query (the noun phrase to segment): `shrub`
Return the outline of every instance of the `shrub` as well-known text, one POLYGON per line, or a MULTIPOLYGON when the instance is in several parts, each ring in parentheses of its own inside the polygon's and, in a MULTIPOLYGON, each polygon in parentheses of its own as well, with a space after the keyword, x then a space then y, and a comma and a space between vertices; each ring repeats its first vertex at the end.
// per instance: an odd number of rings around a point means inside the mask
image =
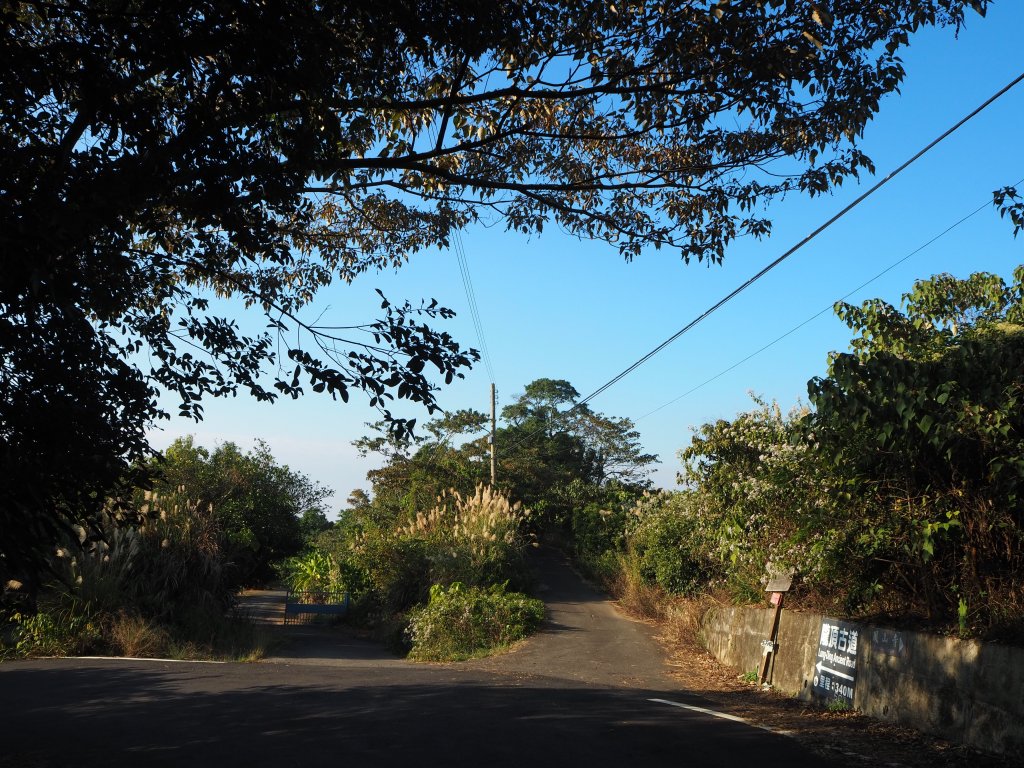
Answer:
POLYGON ((626 520, 625 505, 611 505, 607 509, 593 502, 574 509, 571 521, 572 540, 577 556, 583 559, 595 558, 606 552, 622 551, 625 541, 625 528, 626 520))
POLYGON ((523 589, 527 582, 524 555, 529 539, 525 532, 529 512, 497 492, 479 485, 474 494, 465 496, 453 491, 442 496, 431 511, 418 513, 403 524, 390 529, 371 527, 356 534, 348 550, 340 552, 339 566, 353 596, 365 611, 370 604, 383 615, 398 613, 427 600, 432 583, 446 585, 457 582, 470 586, 485 586, 506 582, 523 589))
POLYGON ((128 657, 159 657, 165 654, 169 643, 169 636, 166 630, 152 621, 135 614, 123 610, 110 617, 104 629, 104 633, 114 653, 128 657))
POLYGON ((325 592, 337 589, 342 589, 346 586, 343 581, 339 564, 333 556, 323 551, 314 550, 302 555, 289 558, 284 564, 285 580, 291 590, 302 592, 321 591, 325 592))
POLYGON ((544 618, 544 602, 519 593, 507 592, 504 585, 493 586, 487 589, 463 585, 457 582, 447 588, 437 585, 431 587, 429 603, 410 612, 407 635, 412 647, 410 657, 417 660, 436 661, 454 661, 485 654, 524 638, 536 629, 544 618))
POLYGON ((145 525, 121 527, 109 516, 103 517, 104 539, 88 540, 84 531, 57 550, 54 567, 60 578, 43 592, 39 611, 34 616, 16 612, 12 626, 4 632, 4 640, 18 656, 78 655, 98 651, 136 656, 165 655, 192 658, 251 658, 260 654, 265 643, 251 625, 228 615, 232 594, 223 577, 224 556, 220 546, 220 529, 210 509, 178 499, 176 504, 149 494, 144 507, 145 525))
POLYGON ((677 493, 653 495, 645 498, 634 509, 629 521, 629 547, 635 555, 640 576, 670 593, 690 596, 702 590, 717 575, 714 562, 707 557, 708 548, 698 511, 694 509, 692 496, 677 493))
POLYGON ((357 538, 348 557, 348 565, 353 574, 349 584, 353 597, 364 611, 378 610, 386 615, 400 612, 427 599, 430 585, 430 564, 427 557, 424 541, 404 539, 392 533, 374 532, 357 538))
POLYGON ((14 651, 18 656, 35 657, 70 656, 80 655, 103 647, 103 639, 100 624, 96 616, 87 605, 76 602, 67 606, 55 606, 41 609, 33 615, 13 614, 14 651))

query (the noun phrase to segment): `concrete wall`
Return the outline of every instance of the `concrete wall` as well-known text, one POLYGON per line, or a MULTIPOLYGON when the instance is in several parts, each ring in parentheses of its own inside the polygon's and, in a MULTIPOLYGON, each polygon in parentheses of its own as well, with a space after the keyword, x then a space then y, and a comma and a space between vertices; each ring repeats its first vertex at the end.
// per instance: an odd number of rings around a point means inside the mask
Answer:
MULTIPOLYGON (((913 632, 862 626, 858 650, 854 708, 872 717, 908 725, 939 736, 986 750, 1024 757, 1024 649, 913 632)), ((768 637, 773 609, 718 607, 707 612, 702 623, 703 642, 721 662, 745 672, 759 669, 762 656, 761 641, 768 637)), ((810 698, 822 616, 783 610, 779 633, 779 648, 770 682, 778 689, 801 698, 810 698)))

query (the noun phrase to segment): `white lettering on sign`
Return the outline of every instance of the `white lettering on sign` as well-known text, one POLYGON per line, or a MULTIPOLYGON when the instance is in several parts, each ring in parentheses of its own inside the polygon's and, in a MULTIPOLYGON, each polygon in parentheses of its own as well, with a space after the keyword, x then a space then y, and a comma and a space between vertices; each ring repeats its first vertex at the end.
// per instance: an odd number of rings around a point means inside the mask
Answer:
POLYGON ((832 665, 838 665, 845 666, 852 669, 856 667, 856 659, 844 654, 839 654, 823 649, 819 649, 817 657, 825 663, 832 665))
POLYGON ((819 646, 816 656, 816 663, 812 672, 812 686, 814 690, 830 699, 842 698, 852 705, 856 675, 856 658, 858 649, 860 629, 846 622, 829 619, 822 622, 819 638, 819 646))
POLYGON ((831 625, 827 623, 823 623, 821 629, 821 633, 819 643, 820 646, 827 646, 829 639, 831 631, 831 625))

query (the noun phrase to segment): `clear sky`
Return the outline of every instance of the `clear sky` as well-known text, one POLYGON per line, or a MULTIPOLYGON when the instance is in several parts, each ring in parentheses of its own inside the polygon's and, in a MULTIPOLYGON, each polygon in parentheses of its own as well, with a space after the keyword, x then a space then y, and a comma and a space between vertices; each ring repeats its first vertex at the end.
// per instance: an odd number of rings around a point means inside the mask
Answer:
MULTIPOLYGON (((793 195, 768 208, 775 228, 770 240, 734 242, 722 266, 687 265, 669 253, 651 251, 627 264, 609 244, 575 240, 553 229, 533 239, 494 228, 468 230, 462 237, 495 375, 500 409, 537 377, 567 379, 584 397, 655 347, 782 253, 1024 71, 1024 1, 998 0, 984 19, 971 12, 957 40, 952 29, 930 29, 918 34, 903 56, 907 74, 901 93, 887 98, 860 145, 875 162, 878 175, 814 200, 793 195)), ((675 453, 690 441, 691 427, 750 408, 749 391, 779 402, 785 409, 806 397, 807 379, 825 372, 827 353, 846 349, 850 332, 828 311, 753 358, 723 373, 913 252, 989 200, 993 190, 1024 181, 1024 84, 1019 85, 743 294, 591 403, 596 411, 635 420, 645 449, 662 459, 653 481, 672 488, 679 463, 675 453)), ((188 433, 208 447, 227 440, 249 448, 257 437, 267 441, 278 460, 335 489, 334 512, 354 487, 369 488, 364 475, 375 463, 359 457, 350 444, 379 416, 355 395, 348 405, 314 394, 269 405, 243 397, 206 401, 206 419, 199 424, 175 417, 149 435, 157 449, 188 433)), ((421 254, 400 270, 366 275, 351 285, 334 285, 319 296, 315 311, 326 310, 324 322, 340 325, 377 318, 379 287, 391 300, 433 298, 459 312, 444 328, 467 346, 478 346, 455 253, 437 250, 421 254)), ((878 296, 896 304, 917 279, 945 271, 960 276, 984 270, 1007 276, 1024 258, 1024 237, 1014 241, 1011 226, 990 206, 846 299, 856 303, 878 296)), ((489 408, 489 377, 482 362, 462 380, 440 392, 443 408, 489 408)), ((428 418, 423 409, 408 405, 391 409, 402 416, 428 418)))

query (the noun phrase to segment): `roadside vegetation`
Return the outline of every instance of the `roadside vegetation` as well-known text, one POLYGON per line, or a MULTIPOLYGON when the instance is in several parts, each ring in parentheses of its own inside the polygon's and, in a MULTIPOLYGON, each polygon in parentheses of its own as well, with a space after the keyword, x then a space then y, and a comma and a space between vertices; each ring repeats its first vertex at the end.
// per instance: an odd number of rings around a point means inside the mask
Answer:
POLYGON ((231 615, 237 589, 279 576, 297 591, 348 592, 353 620, 417 660, 454 660, 485 654, 525 638, 543 619, 543 605, 532 598, 528 551, 541 541, 571 551, 582 568, 629 606, 648 615, 663 613, 668 601, 713 599, 760 605, 769 574, 793 573, 795 582, 787 604, 845 617, 918 624, 966 637, 1024 639, 1024 531, 1020 491, 1024 480, 1024 266, 1007 283, 997 276, 979 273, 961 281, 944 274, 917 283, 898 308, 877 300, 835 308, 854 334, 849 352, 831 354, 827 375, 809 382, 809 403, 787 411, 755 396, 750 411, 698 427, 681 457, 680 491, 651 491, 646 476, 654 457, 642 452, 632 422, 591 412, 567 380, 535 380, 501 412, 497 484, 490 486, 485 414, 463 410, 426 423, 417 437, 380 430, 355 442, 361 452, 381 455, 384 465, 368 474, 372 492, 355 491, 333 524, 321 507, 328 491, 276 462, 264 444, 247 453, 228 443, 210 452, 187 439, 176 442, 155 468, 160 480, 131 500, 143 522, 124 525, 112 500, 99 535, 72 528, 51 559, 52 579, 34 607, 7 588, 6 653, 22 655, 101 653, 255 658, 267 642, 252 625, 231 615))
MULTIPOLYGON (((782 418, 768 405, 734 425, 708 426, 685 457, 684 492, 642 499, 650 462, 630 421, 593 413, 565 380, 540 379, 502 411, 498 481, 488 490, 481 413, 451 413, 419 430, 388 407, 404 399, 437 413, 436 392, 481 359, 440 327, 455 314, 435 300, 382 302, 377 318, 320 320, 313 302, 319 289, 420 257, 476 222, 531 236, 555 225, 574 236, 603 240, 629 260, 654 246, 684 259, 720 263, 736 237, 771 234, 760 206, 792 194, 819 195, 874 168, 854 140, 905 76, 900 54, 921 28, 962 26, 967 6, 984 15, 989 0, 877 0, 872 4, 732 3, 709 11, 694 4, 512 3, 392 3, 336 4, 246 3, 239 9, 180 3, 137 3, 130 13, 85 12, 68 2, 5 5, 2 141, 5 266, 0 285, 0 635, 18 653, 86 652, 249 653, 227 617, 236 589, 286 572, 294 583, 342 585, 354 595, 357 620, 403 628, 434 593, 509 599, 529 586, 522 555, 534 535, 574 550, 597 571, 684 593, 723 585, 738 599, 751 599, 765 562, 798 568, 809 596, 830 576, 849 611, 908 606, 942 618, 955 608, 964 632, 1010 626, 1020 614, 1017 418, 1015 307, 946 322, 932 307, 887 336, 879 329, 896 318, 883 306, 846 317, 882 344, 834 359, 830 377, 812 388, 811 414, 782 418), (381 429, 358 445, 386 459, 332 527, 321 505, 327 491, 275 462, 266 447, 205 449, 181 440, 157 463, 146 435, 173 395, 179 416, 200 420, 206 400, 241 393, 266 402, 315 392, 342 401, 361 394, 381 413, 381 429), (806 497, 792 519, 764 506, 788 477, 806 497), (240 309, 264 314, 265 328, 248 336, 235 318, 240 309), (789 169, 780 175, 752 172, 766 163, 789 169), (424 154, 423 136, 437 129, 436 147, 424 154), (751 482, 749 499, 727 484, 751 482), (772 460, 747 457, 752 444, 772 460)), ((1015 189, 996 195, 1019 230, 1023 218, 1015 189)))
POLYGON ((545 617, 544 602, 518 593, 508 593, 504 585, 496 585, 488 588, 466 587, 460 582, 455 582, 446 588, 436 584, 431 588, 428 602, 412 610, 409 615, 406 635, 411 647, 410 658, 423 661, 444 661, 461 660, 504 648, 532 633, 545 617))
POLYGON ((312 549, 285 564, 286 577, 293 588, 346 589, 352 597, 352 620, 374 629, 386 642, 420 660, 455 660, 484 654, 506 646, 532 633, 543 617, 543 604, 527 596, 532 588, 527 553, 543 539, 563 545, 573 510, 577 505, 639 498, 646 488, 646 468, 655 458, 640 451, 637 434, 629 421, 606 417, 576 405, 577 392, 567 381, 543 379, 531 383, 502 413, 502 426, 496 435, 502 449, 496 486, 490 487, 484 414, 473 411, 457 412, 427 423, 420 438, 396 437, 384 430, 355 442, 362 452, 382 455, 385 465, 368 473, 373 495, 354 491, 337 525, 316 535, 312 549))
POLYGON ((919 623, 959 635, 1024 640, 1024 447, 1024 268, 1018 268, 1009 285, 996 275, 976 274, 962 281, 943 274, 916 284, 899 309, 877 299, 857 307, 839 303, 835 311, 854 333, 850 351, 831 355, 828 375, 809 382, 810 403, 787 412, 755 397, 751 411, 696 428, 691 445, 682 452, 681 490, 648 495, 635 504, 577 510, 573 517, 573 545, 580 561, 601 580, 643 610, 658 602, 658 596, 696 596, 710 592, 733 603, 762 603, 769 572, 793 572, 797 579, 788 603, 848 617, 919 623))
POLYGON ((130 499, 113 501, 94 529, 70 528, 49 562, 49 580, 35 597, 9 584, 5 592, 4 654, 23 656, 57 656, 91 654, 185 658, 259 659, 271 640, 265 631, 234 611, 235 596, 240 588, 263 580, 279 557, 297 552, 302 546, 302 522, 323 498, 327 490, 274 461, 267 446, 261 443, 247 453, 228 442, 211 451, 195 446, 188 437, 174 443, 153 470, 158 478, 152 490, 140 490, 130 499), (139 522, 128 523, 117 515, 124 505, 132 506, 139 522))
POLYGON ((175 442, 150 469, 157 479, 152 490, 114 501, 97 530, 73 529, 51 559, 51 576, 34 607, 24 591, 7 589, 6 654, 65 655, 100 653, 185 657, 257 658, 265 651, 267 636, 232 611, 238 589, 280 579, 295 591, 350 595, 350 621, 370 630, 396 650, 422 660, 453 660, 493 652, 529 635, 543 618, 543 604, 527 595, 533 587, 526 555, 541 537, 563 546, 574 508, 638 499, 647 487, 644 477, 653 457, 641 452, 633 424, 576 407, 577 391, 566 381, 544 379, 531 383, 503 412, 498 439, 504 447, 497 486, 490 487, 483 414, 466 410, 425 424, 420 438, 380 431, 356 442, 361 451, 383 454, 385 465, 369 474, 372 496, 356 490, 335 524, 329 521, 321 506, 328 490, 276 462, 265 443, 246 453, 230 442, 209 451, 187 438, 175 442), (125 520, 117 515, 127 505, 132 508, 125 520))

